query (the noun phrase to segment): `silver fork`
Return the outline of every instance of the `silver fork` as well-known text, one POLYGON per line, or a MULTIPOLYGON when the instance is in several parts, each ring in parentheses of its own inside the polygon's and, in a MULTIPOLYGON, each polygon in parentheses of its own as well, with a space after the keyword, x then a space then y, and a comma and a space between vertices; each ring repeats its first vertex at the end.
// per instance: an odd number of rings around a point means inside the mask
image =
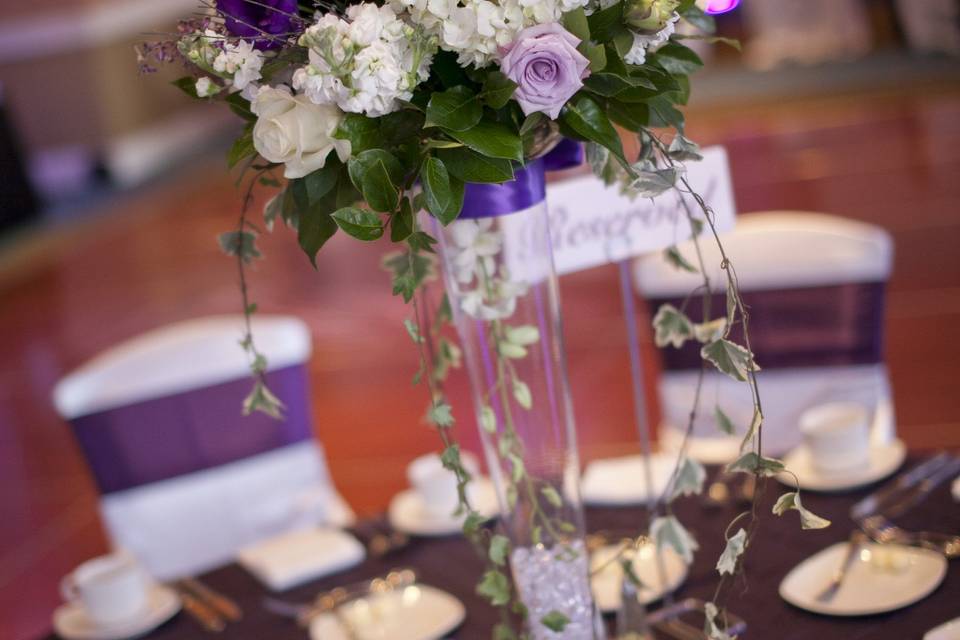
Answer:
POLYGON ((882 516, 878 515, 868 517, 861 522, 861 526, 870 538, 880 543, 896 543, 925 548, 941 553, 948 558, 960 557, 960 536, 940 533, 923 531, 913 532, 905 530, 895 525, 882 516))
POLYGON ((847 545, 846 553, 840 565, 833 575, 830 582, 815 598, 819 603, 828 603, 834 598, 847 577, 861 547, 866 540, 865 534, 859 530, 855 530, 851 535, 847 545))

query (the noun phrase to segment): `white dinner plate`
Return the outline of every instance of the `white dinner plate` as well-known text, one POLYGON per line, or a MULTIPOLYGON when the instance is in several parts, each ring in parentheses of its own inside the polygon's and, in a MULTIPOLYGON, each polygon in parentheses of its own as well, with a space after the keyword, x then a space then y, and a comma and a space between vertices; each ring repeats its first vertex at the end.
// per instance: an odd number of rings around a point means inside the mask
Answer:
POLYGON ((147 609, 141 614, 131 620, 108 625, 99 625, 90 618, 80 602, 67 603, 58 607, 53 616, 53 625, 57 635, 66 640, 123 640, 145 635, 174 616, 181 609, 181 600, 173 590, 162 585, 152 585, 149 590, 147 600, 147 609))
MULTIPOLYGON (((801 487, 805 490, 824 492, 836 492, 849 490, 861 487, 883 479, 895 472, 904 462, 906 455, 906 448, 903 442, 898 439, 887 444, 871 446, 869 463, 865 466, 841 472, 823 472, 813 466, 808 448, 802 444, 795 448, 782 459, 786 468, 798 477, 801 487)), ((782 483, 792 487, 797 484, 790 473, 781 473, 776 478, 782 483)))
POLYGON ((795 606, 817 613, 836 616, 857 616, 878 614, 902 608, 921 600, 935 590, 945 578, 948 561, 940 554, 929 550, 899 545, 881 545, 870 543, 861 549, 836 595, 829 602, 819 602, 816 598, 825 588, 843 561, 848 543, 842 542, 831 546, 805 560, 790 571, 780 584, 779 591, 782 598, 795 606))
MULTIPOLYGON (((388 508, 388 521, 395 530, 411 535, 422 536, 444 536, 460 532, 466 516, 455 516, 451 514, 436 513, 426 508, 421 495, 412 488, 399 493, 392 499, 388 508)), ((495 517, 499 511, 495 488, 492 482, 487 478, 478 478, 472 483, 475 487, 472 505, 482 515, 489 519, 495 517)))
MULTIPOLYGON (((643 504, 648 500, 648 494, 642 454, 621 457, 595 460, 586 465, 581 482, 581 497, 585 504, 599 506, 623 506, 643 504)), ((662 494, 671 477, 677 462, 677 455, 658 453, 651 455, 651 468, 654 493, 658 497, 662 494)))
POLYGON ((313 619, 310 626, 310 640, 393 640, 401 638, 405 640, 435 640, 442 638, 455 629, 463 622, 466 612, 464 604, 450 594, 435 588, 420 584, 415 584, 396 591, 372 595, 343 604, 335 613, 322 614, 313 619))
MULTIPOLYGON (((667 593, 675 591, 687 577, 687 567, 683 560, 672 548, 668 547, 662 550, 663 564, 663 578, 662 580, 654 545, 646 544, 637 551, 633 560, 633 569, 642 586, 638 590, 638 600, 644 604, 648 604, 660 599, 667 593)), ((610 545, 597 549, 591 556, 591 586, 597 606, 605 613, 618 610, 621 603, 621 588, 624 577, 621 563, 615 558, 622 545, 610 545)))
POLYGON ((937 626, 929 631, 923 636, 923 640, 960 640, 960 617, 954 619, 937 626))

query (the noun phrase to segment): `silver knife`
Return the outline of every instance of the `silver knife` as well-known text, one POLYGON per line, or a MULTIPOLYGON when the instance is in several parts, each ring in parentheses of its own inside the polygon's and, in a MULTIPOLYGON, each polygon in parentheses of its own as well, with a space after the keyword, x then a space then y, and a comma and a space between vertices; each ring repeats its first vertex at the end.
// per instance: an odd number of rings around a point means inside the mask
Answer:
POLYGON ((932 458, 899 475, 893 480, 877 491, 860 500, 851 508, 850 513, 851 518, 857 521, 880 511, 883 506, 899 493, 908 490, 936 472, 951 460, 951 456, 946 452, 941 452, 932 458))

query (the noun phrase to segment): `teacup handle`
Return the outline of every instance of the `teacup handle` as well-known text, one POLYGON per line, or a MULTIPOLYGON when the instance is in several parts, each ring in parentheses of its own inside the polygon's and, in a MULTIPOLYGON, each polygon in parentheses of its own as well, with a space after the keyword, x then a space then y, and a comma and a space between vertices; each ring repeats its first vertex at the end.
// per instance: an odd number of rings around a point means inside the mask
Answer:
POLYGON ((61 595, 66 602, 72 602, 79 598, 79 591, 73 574, 68 574, 61 580, 60 587, 61 595))

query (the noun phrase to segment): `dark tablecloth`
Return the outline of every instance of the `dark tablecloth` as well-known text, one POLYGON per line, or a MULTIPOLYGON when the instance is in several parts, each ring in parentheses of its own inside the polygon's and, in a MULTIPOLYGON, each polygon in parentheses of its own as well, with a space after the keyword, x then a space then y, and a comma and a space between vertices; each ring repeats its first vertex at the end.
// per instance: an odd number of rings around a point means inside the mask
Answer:
MULTIPOLYGON (((785 488, 771 480, 763 499, 762 531, 749 551, 745 569, 748 581, 731 584, 730 610, 747 620, 748 630, 742 637, 751 640, 799 640, 920 639, 926 630, 960 615, 960 560, 952 561, 943 584, 930 596, 907 608, 886 614, 853 618, 824 617, 792 607, 778 596, 779 581, 799 562, 831 544, 845 540, 853 527, 848 515, 851 504, 877 487, 873 486, 842 495, 804 493, 803 504, 816 513, 832 520, 834 525, 821 531, 801 531, 796 511, 777 518, 770 513, 773 502, 785 488)), ((381 575, 396 567, 414 567, 422 582, 450 591, 465 603, 468 613, 464 625, 450 636, 462 640, 488 639, 498 614, 473 592, 484 564, 462 538, 452 537, 436 539, 414 539, 409 546, 381 560, 369 560, 353 569, 286 592, 281 596, 292 601, 306 601, 319 591, 381 575)), ((266 612, 260 603, 267 590, 239 566, 231 565, 201 576, 206 583, 236 599, 245 612, 243 622, 230 625, 219 636, 203 632, 193 620, 182 613, 149 635, 148 640, 208 640, 212 638, 255 640, 303 640, 308 634, 290 621, 266 612)), ((679 499, 675 513, 695 534, 700 546, 688 577, 676 596, 710 599, 719 578, 714 566, 724 544, 723 529, 737 512, 735 506, 720 508, 704 507, 696 497, 679 499)), ((960 533, 960 509, 945 484, 898 522, 908 528, 960 533)), ((638 529, 644 514, 638 508, 599 509, 587 509, 588 528, 592 531, 607 529, 638 529)))

